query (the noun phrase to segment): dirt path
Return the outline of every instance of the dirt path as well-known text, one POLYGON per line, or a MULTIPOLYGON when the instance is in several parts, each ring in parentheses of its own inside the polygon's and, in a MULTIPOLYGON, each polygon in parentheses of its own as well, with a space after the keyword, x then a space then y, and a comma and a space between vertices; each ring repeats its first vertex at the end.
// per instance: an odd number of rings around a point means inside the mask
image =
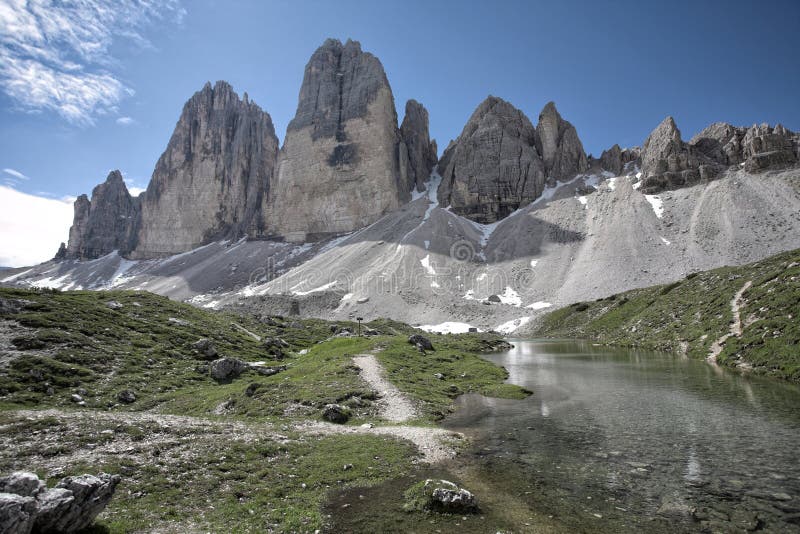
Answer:
POLYGON ((735 295, 730 303, 733 318, 733 322, 730 327, 729 332, 717 339, 711 346, 707 361, 712 364, 716 365, 718 355, 720 354, 727 339, 732 336, 739 337, 742 333, 742 323, 740 313, 740 308, 742 304, 742 298, 745 291, 751 287, 753 281, 747 281, 735 295))
POLYGON ((417 416, 417 411, 412 401, 390 382, 384 378, 382 367, 375 356, 371 354, 361 354, 353 357, 353 362, 361 371, 361 376, 371 387, 379 392, 380 396, 378 403, 381 417, 391 422, 405 422, 417 416))

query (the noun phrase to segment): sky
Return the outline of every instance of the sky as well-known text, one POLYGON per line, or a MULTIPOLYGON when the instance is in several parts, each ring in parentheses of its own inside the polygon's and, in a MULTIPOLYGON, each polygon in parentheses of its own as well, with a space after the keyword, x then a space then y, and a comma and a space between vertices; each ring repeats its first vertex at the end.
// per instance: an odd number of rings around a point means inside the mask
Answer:
MULTIPOLYGON (((270 113, 280 139, 296 109, 304 68, 311 54, 328 37, 357 40, 381 60, 394 93, 400 121, 407 99, 422 101, 430 113, 430 129, 441 150, 458 135, 476 106, 490 94, 506 99, 526 113, 535 125, 541 108, 552 99, 564 118, 574 123, 587 152, 597 156, 611 145, 638 146, 665 116, 673 115, 686 140, 711 122, 724 121, 739 125, 780 122, 793 131, 800 129, 800 39, 800 2, 794 0, 753 2, 725 0, 655 2, 627 1, 422 1, 114 0, 0 0, 0 187, 0 211, 29 199, 32 208, 16 210, 42 219, 51 211, 38 208, 38 198, 49 199, 53 213, 60 213, 78 194, 87 193, 113 169, 120 169, 133 193, 145 188, 159 155, 165 148, 185 101, 207 81, 226 80, 270 113)), ((52 235, 31 240, 25 260, 50 258, 69 231, 55 214, 52 235)), ((7 234, 20 231, 0 218, 0 266, 20 263, 20 252, 7 250, 7 234)))

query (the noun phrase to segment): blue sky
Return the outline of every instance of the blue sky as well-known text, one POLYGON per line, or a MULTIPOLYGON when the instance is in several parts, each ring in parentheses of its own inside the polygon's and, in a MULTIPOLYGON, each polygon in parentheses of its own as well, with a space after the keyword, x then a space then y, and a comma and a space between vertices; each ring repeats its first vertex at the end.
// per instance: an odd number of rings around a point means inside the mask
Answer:
POLYGON ((553 99, 564 117, 574 123, 587 151, 596 154, 615 143, 637 146, 666 115, 674 116, 686 139, 711 122, 722 120, 740 125, 781 122, 792 130, 800 129, 800 39, 800 1, 600 2, 335 1, 86 0, 76 9, 64 2, 0 0, 0 184, 29 194, 61 198, 89 192, 112 169, 119 168, 134 187, 145 187, 156 161, 166 145, 184 102, 208 80, 225 79, 270 112, 281 140, 296 107, 304 66, 312 52, 328 37, 353 38, 381 59, 394 92, 401 121, 404 102, 413 97, 429 108, 432 134, 442 148, 459 133, 475 107, 490 93, 504 98, 523 110, 535 122, 544 103, 553 99))

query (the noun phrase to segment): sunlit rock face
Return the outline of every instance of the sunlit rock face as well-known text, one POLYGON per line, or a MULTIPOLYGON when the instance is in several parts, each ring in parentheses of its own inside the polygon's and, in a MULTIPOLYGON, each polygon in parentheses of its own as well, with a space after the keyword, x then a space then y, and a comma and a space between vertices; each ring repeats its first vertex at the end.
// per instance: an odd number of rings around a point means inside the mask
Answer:
POLYGON ((283 148, 280 153, 277 173, 271 202, 267 210, 270 232, 291 241, 313 241, 330 235, 350 232, 371 223, 409 199, 408 154, 400 135, 392 92, 380 61, 373 55, 362 51, 359 43, 349 40, 345 44, 329 38, 312 56, 306 67, 295 118, 289 124, 283 148))
POLYGON ((264 233, 265 223, 264 207, 270 195, 270 186, 277 160, 278 142, 270 116, 245 95, 241 99, 226 82, 219 81, 212 87, 209 83, 187 102, 166 149, 158 161, 150 183, 141 200, 141 220, 133 256, 139 258, 156 257, 186 251, 213 240, 243 236, 258 237, 264 233))

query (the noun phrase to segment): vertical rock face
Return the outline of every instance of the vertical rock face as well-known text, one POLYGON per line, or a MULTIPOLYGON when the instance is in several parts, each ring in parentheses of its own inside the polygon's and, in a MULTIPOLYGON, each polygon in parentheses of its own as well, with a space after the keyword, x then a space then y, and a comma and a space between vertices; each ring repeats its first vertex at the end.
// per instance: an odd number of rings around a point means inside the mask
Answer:
POLYGON ((589 167, 587 158, 581 142, 573 125, 561 117, 553 102, 548 102, 539 116, 539 121, 536 128, 537 140, 537 149, 541 155, 544 164, 545 174, 550 185, 554 185, 557 180, 565 180, 586 171, 589 167))
POLYGON ((290 122, 280 155, 269 219, 270 232, 291 241, 315 240, 329 235, 349 232, 371 223, 409 198, 407 153, 400 137, 392 92, 380 61, 374 56, 362 51, 359 43, 348 40, 344 45, 338 40, 329 39, 312 56, 306 67, 295 118, 290 122))
POLYGON ((405 115, 400 129, 401 137, 408 153, 408 167, 406 191, 415 188, 419 191, 423 191, 423 185, 429 177, 431 172, 437 161, 437 149, 436 142, 429 139, 429 119, 427 110, 421 104, 414 100, 409 100, 405 107, 405 115))
POLYGON ((481 223, 491 223, 503 218, 538 197, 544 189, 545 181, 544 165, 536 147, 536 131, 526 116, 519 110, 504 100, 490 96, 474 112, 455 144, 448 147, 442 159, 446 162, 446 167, 440 170, 442 181, 438 191, 438 199, 443 206, 451 205, 454 212, 481 223))
POLYGON ((120 172, 116 170, 110 173, 105 182, 94 188, 91 201, 83 194, 75 202, 74 207, 75 213, 73 225, 70 230, 69 244, 64 257, 78 259, 95 258, 117 250, 124 254, 131 251, 135 243, 135 233, 139 211, 138 199, 131 198, 120 172))
POLYGON ((643 179, 641 189, 642 193, 651 194, 666 189, 671 189, 695 183, 701 180, 709 180, 714 178, 720 170, 718 163, 701 152, 696 146, 684 143, 681 139, 681 135, 672 117, 667 117, 648 137, 643 145, 641 154, 643 179))
POLYGON ((134 257, 141 258, 154 257, 186 251, 215 239, 239 237, 246 234, 252 237, 261 236, 265 225, 264 207, 268 199, 277 158, 278 142, 270 116, 245 95, 241 100, 228 83, 219 81, 212 87, 209 83, 187 102, 167 147, 157 163, 150 183, 142 199, 140 227, 134 257))
POLYGON ((707 127, 691 140, 690 144, 708 158, 723 166, 734 165, 744 163, 747 172, 756 172, 771 168, 781 168, 798 162, 799 135, 788 130, 779 124, 772 128, 768 124, 756 125, 749 128, 735 127, 726 123, 718 122, 707 127))

